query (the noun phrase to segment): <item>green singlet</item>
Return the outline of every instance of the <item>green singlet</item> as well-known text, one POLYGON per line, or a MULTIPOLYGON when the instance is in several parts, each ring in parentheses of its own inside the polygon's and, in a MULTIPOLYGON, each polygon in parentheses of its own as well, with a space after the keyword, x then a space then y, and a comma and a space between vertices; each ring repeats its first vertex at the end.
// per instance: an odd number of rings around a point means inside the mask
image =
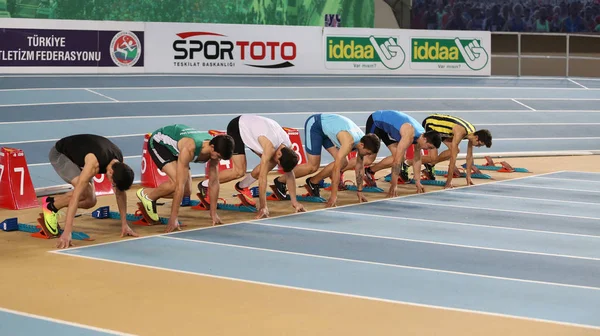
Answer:
MULTIPOLYGON (((179 152, 177 145, 178 141, 184 138, 191 138, 195 141, 194 162, 200 154, 202 149, 203 141, 210 140, 213 138, 208 132, 199 131, 189 126, 182 124, 175 124, 173 125, 165 126, 153 132, 150 138, 164 146, 175 156, 178 156, 179 152)), ((153 148, 152 141, 149 142, 150 148, 153 148)))

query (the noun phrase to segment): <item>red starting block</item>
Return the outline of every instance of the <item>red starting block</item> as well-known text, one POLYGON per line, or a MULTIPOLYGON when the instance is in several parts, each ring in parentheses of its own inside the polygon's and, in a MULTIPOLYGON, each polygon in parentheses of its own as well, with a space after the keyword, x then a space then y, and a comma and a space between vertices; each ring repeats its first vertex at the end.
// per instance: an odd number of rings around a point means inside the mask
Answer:
POLYGON ((113 195, 114 191, 111 182, 107 179, 105 174, 99 174, 93 177, 93 179, 95 191, 95 195, 98 196, 113 195))
POLYGON ((143 152, 141 166, 141 184, 145 187, 152 188, 156 188, 161 184, 168 181, 169 177, 164 172, 160 171, 150 156, 148 150, 148 142, 151 134, 149 133, 145 135, 143 147, 143 152))
POLYGON ((0 151, 0 208, 15 210, 25 209, 38 207, 39 205, 30 175, 23 150, 12 148, 2 147, 0 151))

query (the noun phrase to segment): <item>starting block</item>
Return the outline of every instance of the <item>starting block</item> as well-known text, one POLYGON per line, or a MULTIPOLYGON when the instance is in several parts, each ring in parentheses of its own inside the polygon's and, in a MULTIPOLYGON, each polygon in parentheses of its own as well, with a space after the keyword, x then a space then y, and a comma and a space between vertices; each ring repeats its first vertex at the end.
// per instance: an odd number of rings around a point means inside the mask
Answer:
MULTIPOLYGON (((485 156, 486 162, 484 165, 473 165, 477 168, 481 170, 491 170, 499 172, 505 172, 509 173, 516 172, 523 173, 527 173, 531 172, 524 168, 514 168, 509 164, 505 161, 497 163, 494 162, 490 156, 485 156), (498 163, 501 166, 497 166, 498 163)), ((466 169, 466 164, 463 164, 462 167, 466 169)))
MULTIPOLYGON (((305 201, 303 202, 321 203, 325 203, 328 201, 321 197, 310 196, 308 193, 301 195, 296 195, 296 200, 300 202, 305 201)), ((288 201, 292 199, 289 194, 286 194, 286 198, 282 200, 275 196, 275 192, 269 192, 267 191, 266 195, 268 201, 282 201, 286 200, 288 201)), ((253 197, 258 199, 259 195, 259 187, 257 186, 250 189, 253 197)), ((269 188, 274 189, 275 188, 273 184, 269 188)))
MULTIPOLYGON (((478 173, 480 174, 474 173, 476 174, 471 174, 471 177, 477 179, 491 179, 493 178, 489 175, 485 174, 478 173)), ((436 170, 435 175, 447 177, 448 173, 448 171, 436 170)), ((465 178, 467 174, 463 171, 459 171, 459 172, 458 176, 455 173, 454 178, 459 177, 465 178)))
MULTIPOLYGON (((383 189, 378 187, 368 186, 364 185, 363 188, 362 192, 373 193, 383 193, 384 191, 383 189)), ((353 184, 346 184, 345 182, 353 182, 348 180, 344 181, 344 187, 343 185, 344 190, 353 191, 358 191, 358 187, 353 184)), ((329 183, 325 183, 323 180, 321 185, 325 188, 330 188, 331 184, 329 183)))
MULTIPOLYGON (((257 208, 248 206, 241 204, 234 204, 218 203, 217 205, 217 209, 220 210, 228 211, 249 212, 257 212, 257 208)), ((202 204, 202 202, 193 200, 190 204, 191 204, 193 209, 198 210, 203 210, 205 211, 210 210, 202 204)))
MULTIPOLYGON (((43 214, 41 212, 37 219, 38 225, 34 225, 18 223, 18 218, 11 218, 7 219, 1 223, 2 229, 5 231, 19 231, 31 233, 31 236, 36 238, 47 239, 58 238, 65 231, 58 226, 59 231, 59 235, 54 235, 47 231, 44 224, 43 214)), ((93 241, 94 239, 90 238, 90 236, 82 232, 73 231, 71 235, 72 239, 77 240, 93 241)))
MULTIPOLYGON (((257 212, 256 207, 247 206, 241 203, 239 204, 227 204, 225 199, 219 198, 224 203, 217 203, 217 209, 227 211, 250 212, 257 212)), ((191 204, 192 209, 206 211, 210 209, 204 205, 202 201, 192 200, 194 201, 190 201, 190 206, 191 204)), ((197 193, 199 199, 201 194, 197 193)))
MULTIPOLYGON (((421 184, 426 185, 441 186, 445 186, 446 182, 447 181, 439 180, 430 180, 426 178, 422 178, 421 180, 421 184)), ((398 178, 398 184, 415 184, 415 180, 414 179, 410 179, 410 180, 406 182, 401 180, 402 179, 398 178)), ((391 174, 389 174, 383 179, 387 182, 391 182, 391 174)))

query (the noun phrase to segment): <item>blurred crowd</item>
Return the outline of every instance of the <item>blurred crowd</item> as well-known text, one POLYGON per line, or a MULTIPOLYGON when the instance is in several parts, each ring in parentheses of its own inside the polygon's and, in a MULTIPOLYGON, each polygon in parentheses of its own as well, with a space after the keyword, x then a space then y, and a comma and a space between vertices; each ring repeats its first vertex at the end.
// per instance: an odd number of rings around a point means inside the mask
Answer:
POLYGON ((411 23, 411 28, 416 29, 443 30, 474 30, 524 32, 596 33, 600 33, 600 0, 460 0, 413 0, 411 23))

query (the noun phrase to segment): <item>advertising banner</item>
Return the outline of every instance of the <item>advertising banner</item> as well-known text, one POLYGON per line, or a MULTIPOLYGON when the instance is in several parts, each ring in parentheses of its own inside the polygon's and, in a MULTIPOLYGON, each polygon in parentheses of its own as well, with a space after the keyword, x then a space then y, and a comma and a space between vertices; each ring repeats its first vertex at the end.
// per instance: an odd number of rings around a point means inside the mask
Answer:
POLYGON ((324 28, 323 40, 325 72, 349 74, 387 74, 410 75, 450 75, 489 76, 491 72, 491 32, 469 31, 435 31, 413 30, 367 29, 324 28))
POLYGON ((158 23, 146 23, 147 42, 145 66, 147 72, 168 73, 230 73, 241 74, 250 73, 258 74, 273 73, 323 73, 323 65, 321 61, 321 28, 315 27, 241 25, 158 23))
POLYGON ((64 27, 54 22, 46 21, 46 25, 51 27, 12 27, 0 26, 0 72, 22 72, 26 73, 41 72, 143 72, 144 62, 144 30, 137 30, 119 29, 119 25, 107 25, 102 28, 97 24, 90 25, 75 29, 64 27))

